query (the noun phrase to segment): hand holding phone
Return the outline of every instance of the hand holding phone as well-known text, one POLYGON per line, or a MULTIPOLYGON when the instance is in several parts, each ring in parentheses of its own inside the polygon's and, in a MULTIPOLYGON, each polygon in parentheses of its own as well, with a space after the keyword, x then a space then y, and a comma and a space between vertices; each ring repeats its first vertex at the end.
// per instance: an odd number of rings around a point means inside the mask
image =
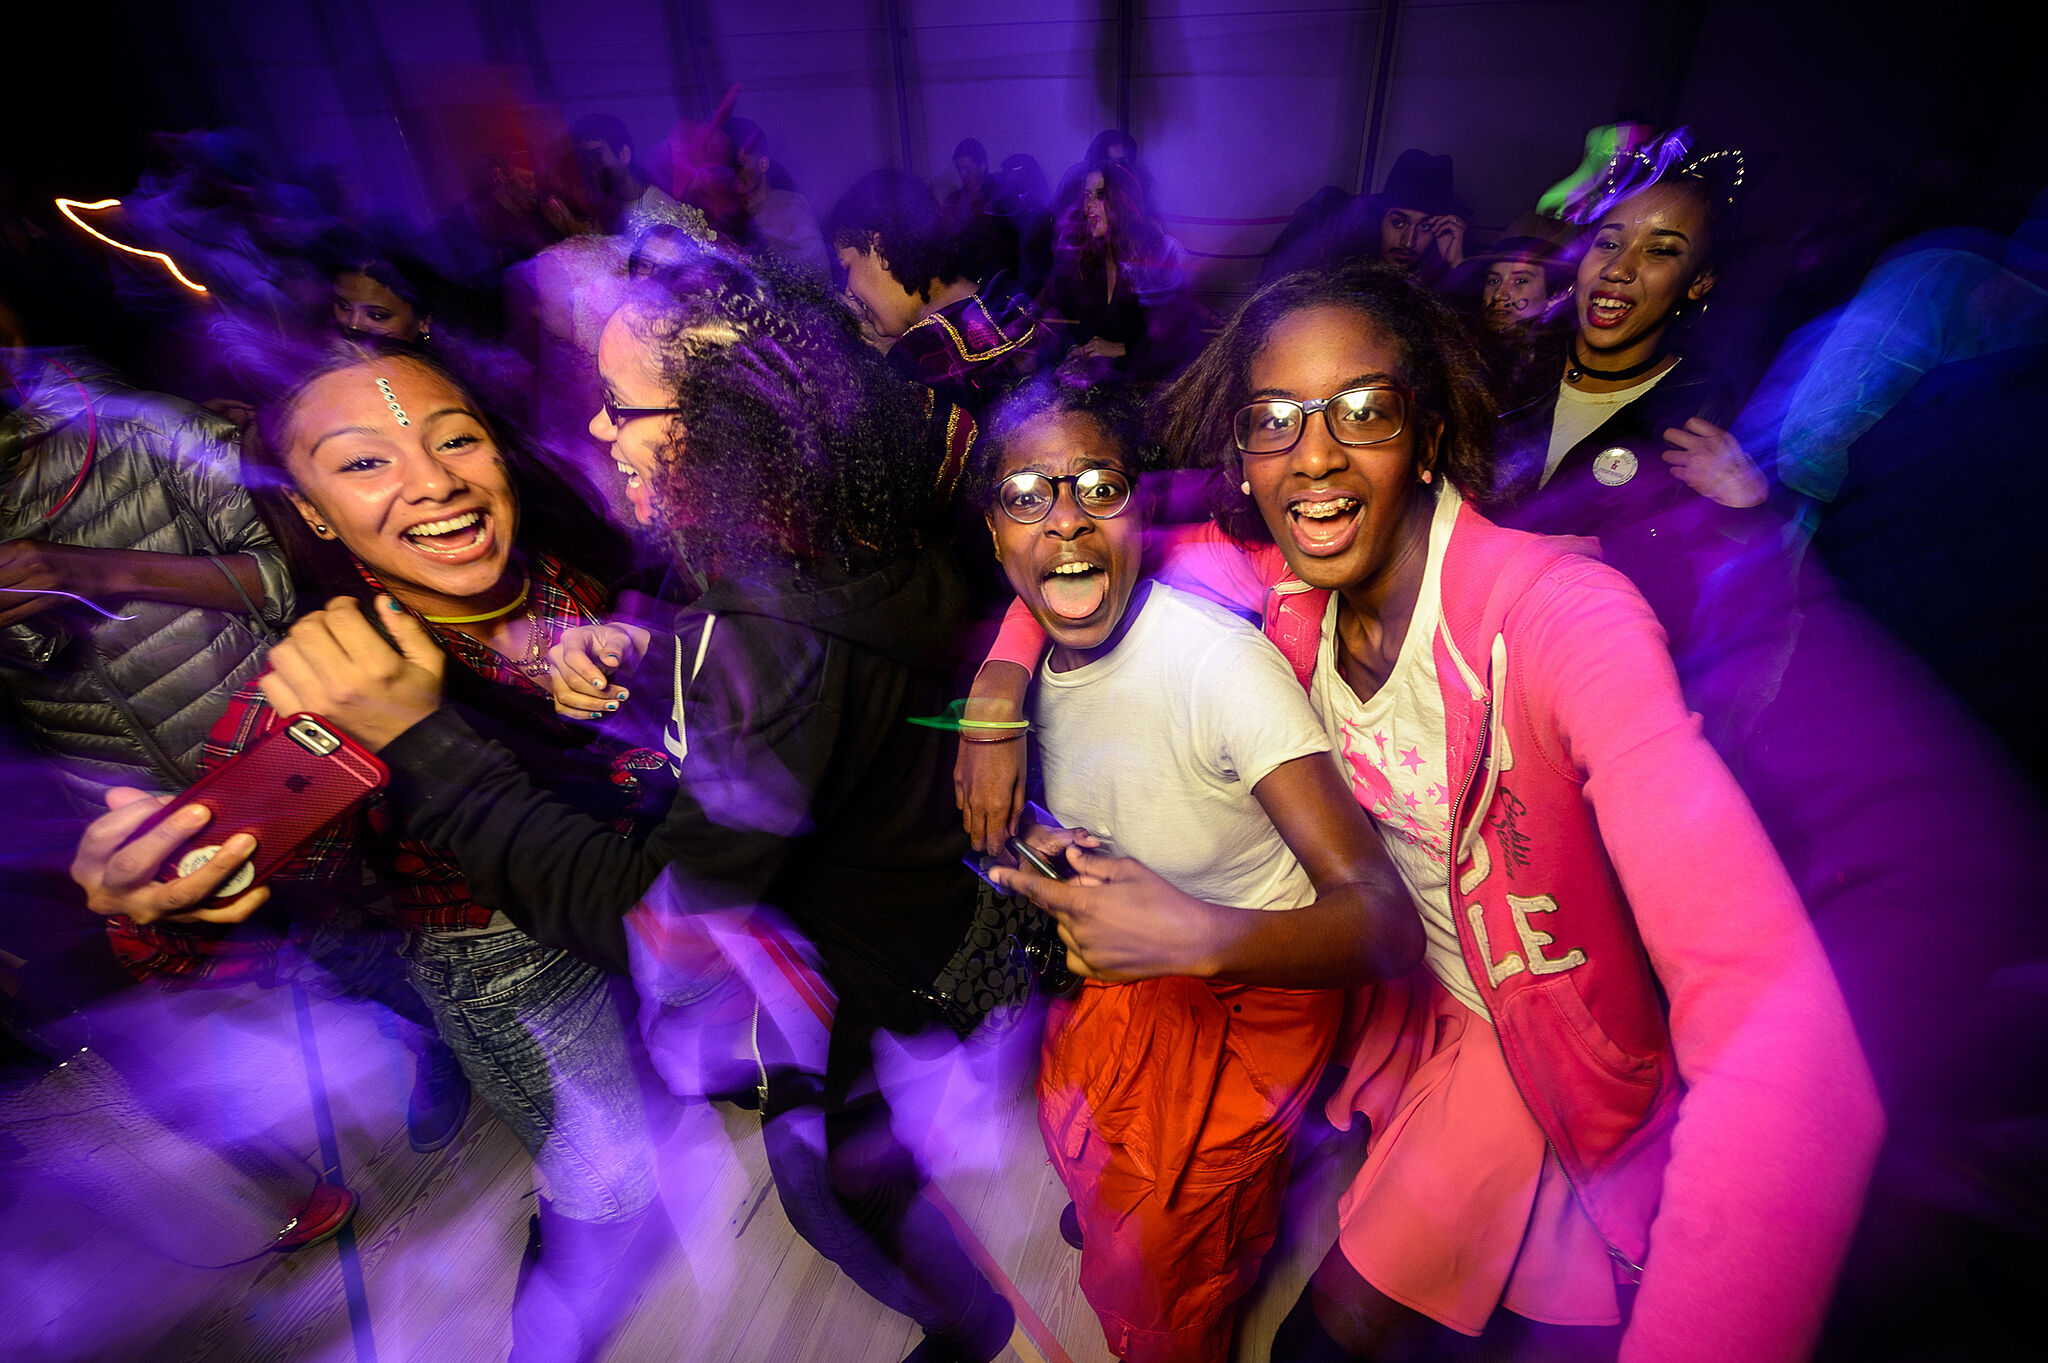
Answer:
MULTIPOLYGON (((1020 867, 1027 867, 1048 878, 1055 880, 1065 880, 1069 873, 1051 858, 1040 854, 1021 838, 1013 836, 1007 840, 1006 848, 1020 867)), ((1058 861, 1063 863, 1065 857, 1061 856, 1058 861)))
POLYGON ((72 879, 84 889, 88 909, 104 916, 122 916, 143 924, 173 917, 181 921, 238 922, 248 917, 269 897, 268 887, 258 886, 223 902, 212 894, 255 850, 255 839, 242 833, 228 838, 216 859, 168 885, 155 879, 160 862, 183 841, 206 826, 211 814, 201 805, 188 805, 168 817, 156 818, 173 797, 125 788, 112 788, 107 794, 108 812, 92 822, 84 832, 70 868, 72 879), (136 831, 154 819, 147 833, 136 831))
POLYGON ((996 883, 989 873, 999 867, 1014 869, 1027 868, 1054 879, 1064 879, 1065 873, 1055 867, 1052 861, 1033 850, 1019 838, 1012 837, 1006 840, 1004 855, 994 856, 971 852, 962 858, 963 863, 982 881, 1001 894, 1012 893, 996 883))
POLYGON ((251 744, 152 815, 135 831, 138 839, 175 819, 189 825, 188 808, 203 807, 210 816, 161 859, 155 879, 166 885, 189 877, 225 851, 230 838, 243 833, 255 839, 254 854, 212 893, 215 900, 232 898, 264 882, 314 835, 387 783, 388 771, 379 759, 313 714, 291 715, 282 727, 251 744))
POLYGON ((1028 800, 1023 803, 1020 833, 1005 840, 1003 856, 985 856, 972 854, 962 859, 978 877, 1001 893, 1010 893, 989 877, 988 872, 997 867, 1027 869, 1053 880, 1067 880, 1074 874, 1066 861, 1066 849, 1077 846, 1093 850, 1108 850, 1104 839, 1085 829, 1068 829, 1038 803, 1028 800))

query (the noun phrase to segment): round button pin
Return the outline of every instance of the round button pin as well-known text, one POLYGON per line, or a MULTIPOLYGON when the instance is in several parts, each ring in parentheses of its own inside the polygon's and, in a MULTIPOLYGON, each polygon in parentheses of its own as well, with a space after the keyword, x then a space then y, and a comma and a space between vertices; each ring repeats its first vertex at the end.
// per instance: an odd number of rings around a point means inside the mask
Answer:
POLYGON ((1620 486, 1633 478, 1638 470, 1638 459, 1633 450, 1618 446, 1601 451, 1594 459, 1592 466, 1593 475, 1602 485, 1610 487, 1620 486))
MULTIPOLYGON (((177 865, 177 872, 180 877, 190 875, 210 862, 221 850, 222 845, 216 844, 189 849, 180 859, 177 865)), ((254 883, 254 862, 245 862, 214 893, 215 898, 229 898, 247 889, 254 883)))

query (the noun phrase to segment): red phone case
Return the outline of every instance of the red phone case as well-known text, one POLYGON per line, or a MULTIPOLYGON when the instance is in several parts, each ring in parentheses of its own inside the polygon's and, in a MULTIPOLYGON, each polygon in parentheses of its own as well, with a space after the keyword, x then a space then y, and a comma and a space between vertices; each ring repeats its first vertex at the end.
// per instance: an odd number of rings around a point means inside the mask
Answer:
POLYGON ((211 822, 180 847, 160 868, 158 879, 166 882, 198 869, 232 835, 248 831, 259 843, 252 859, 215 893, 217 898, 230 897, 264 881, 317 832, 388 783, 388 768, 375 756, 315 715, 300 713, 205 776, 150 819, 140 832, 149 830, 186 805, 201 803, 211 812, 211 822))

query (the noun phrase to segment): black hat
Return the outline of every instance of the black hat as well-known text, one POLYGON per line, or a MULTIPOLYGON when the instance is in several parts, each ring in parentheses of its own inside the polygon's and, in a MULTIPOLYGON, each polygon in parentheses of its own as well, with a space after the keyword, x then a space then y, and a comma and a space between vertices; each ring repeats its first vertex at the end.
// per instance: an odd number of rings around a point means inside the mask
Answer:
POLYGON ((1430 216, 1448 213, 1470 218, 1471 210, 1457 201, 1453 188, 1453 164, 1450 155, 1434 155, 1411 147, 1400 154, 1387 177, 1378 199, 1386 207, 1412 208, 1430 216))
POLYGON ((1555 293, 1576 269, 1576 253, 1559 243, 1574 230, 1538 212, 1525 212, 1509 225, 1501 237, 1485 248, 1468 251, 1463 262, 1443 284, 1448 292, 1478 293, 1486 273, 1495 263, 1522 258, 1544 269, 1549 292, 1555 293))
POLYGON ((1526 212, 1516 218, 1498 239, 1483 249, 1466 252, 1466 263, 1491 264, 1495 262, 1515 258, 1525 258, 1551 271, 1574 268, 1575 261, 1562 244, 1574 234, 1574 229, 1556 220, 1536 212, 1526 212))

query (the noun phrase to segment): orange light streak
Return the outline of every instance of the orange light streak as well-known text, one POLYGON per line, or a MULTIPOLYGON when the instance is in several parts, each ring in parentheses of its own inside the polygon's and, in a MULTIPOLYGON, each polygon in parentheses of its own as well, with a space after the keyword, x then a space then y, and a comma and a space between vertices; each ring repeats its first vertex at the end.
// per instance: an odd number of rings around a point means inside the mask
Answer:
POLYGON ((187 277, 170 256, 162 252, 135 247, 116 240, 97 229, 78 215, 78 211, 96 212, 118 207, 121 201, 114 198, 93 202, 87 202, 60 197, 53 200, 60 212, 83 231, 112 247, 130 254, 159 261, 180 284, 197 294, 208 294, 207 288, 187 277))

